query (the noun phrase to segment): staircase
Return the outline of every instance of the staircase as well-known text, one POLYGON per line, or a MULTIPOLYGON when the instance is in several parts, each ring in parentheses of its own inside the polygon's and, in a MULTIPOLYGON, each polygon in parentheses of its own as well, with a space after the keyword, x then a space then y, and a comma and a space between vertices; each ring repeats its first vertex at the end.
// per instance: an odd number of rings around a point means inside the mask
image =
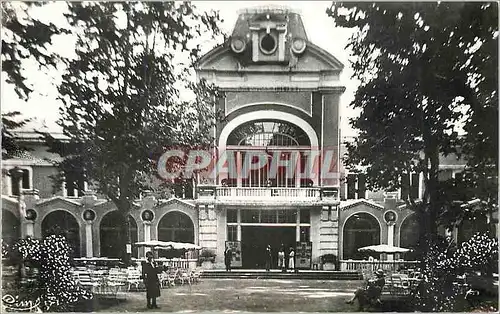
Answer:
POLYGON ((297 279, 320 280, 362 280, 362 274, 355 271, 331 271, 309 270, 301 270, 297 273, 287 272, 281 272, 280 270, 276 270, 264 271, 266 270, 233 269, 229 272, 219 269, 215 269, 211 270, 204 270, 201 278, 223 278, 246 279, 297 279))

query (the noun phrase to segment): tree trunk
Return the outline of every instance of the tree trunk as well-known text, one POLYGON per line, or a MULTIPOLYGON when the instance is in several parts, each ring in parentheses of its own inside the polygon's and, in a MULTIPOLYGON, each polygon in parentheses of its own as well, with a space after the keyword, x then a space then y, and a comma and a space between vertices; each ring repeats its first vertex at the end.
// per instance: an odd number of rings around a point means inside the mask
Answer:
POLYGON ((131 245, 130 222, 128 218, 130 214, 130 210, 131 206, 128 201, 121 200, 118 207, 118 211, 122 217, 121 221, 123 222, 120 227, 120 238, 116 239, 121 249, 121 256, 124 263, 128 265, 130 262, 131 257, 131 253, 127 253, 127 244, 131 245))

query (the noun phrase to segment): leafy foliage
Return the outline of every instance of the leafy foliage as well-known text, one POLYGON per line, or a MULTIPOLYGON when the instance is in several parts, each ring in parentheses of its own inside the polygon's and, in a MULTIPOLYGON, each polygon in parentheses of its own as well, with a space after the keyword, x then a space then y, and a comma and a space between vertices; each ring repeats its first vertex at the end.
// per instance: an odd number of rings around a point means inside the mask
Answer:
POLYGON ((338 26, 357 29, 347 47, 352 50, 354 57, 352 64, 355 77, 362 82, 351 105, 362 110, 361 116, 351 120, 351 125, 360 132, 354 143, 347 143, 348 152, 345 161, 348 167, 355 169, 360 166, 365 168, 368 186, 374 189, 394 190, 403 186, 399 178, 410 173, 423 173, 425 188, 422 204, 416 204, 411 197, 406 200, 420 215, 422 234, 435 234, 438 224, 454 223, 461 219, 458 208, 468 199, 452 199, 451 194, 473 196, 487 201, 490 210, 494 210, 497 198, 492 191, 497 190, 498 155, 498 79, 496 71, 498 67, 498 8, 496 3, 471 3, 423 2, 407 4, 395 3, 335 3, 326 11, 335 21, 338 26), (467 180, 475 182, 467 187, 467 193, 458 189, 465 187, 459 182, 439 182, 439 157, 451 155, 467 158, 469 176, 467 180), (465 136, 459 136, 459 124, 466 132, 465 136))
MULTIPOLYGON (((151 180, 156 172, 156 155, 165 149, 174 146, 210 145, 212 141, 211 127, 216 116, 213 109, 219 93, 214 87, 203 81, 195 84, 192 79, 192 64, 198 57, 200 48, 192 41, 205 33, 216 36, 220 33, 217 24, 219 18, 216 13, 198 13, 190 3, 172 2, 110 3, 101 2, 83 3, 68 3, 69 12, 66 16, 71 26, 77 29, 76 59, 69 61, 61 83, 58 88, 62 105, 59 123, 68 141, 59 141, 46 134, 47 142, 52 150, 66 158, 57 165, 67 175, 83 176, 88 182, 95 183, 94 188, 111 200, 125 217, 140 193, 156 188, 151 180), (184 59, 191 62, 182 63, 184 59)), ((59 182, 63 179, 62 175, 55 179, 59 182)))
POLYGON ((21 113, 17 111, 7 112, 9 113, 2 114, 2 159, 4 160, 12 158, 19 155, 20 152, 28 150, 27 147, 25 147, 17 141, 13 132, 17 129, 21 128, 28 123, 31 119, 15 119, 15 117, 20 115, 21 113))
POLYGON ((422 311, 462 311, 469 309, 460 308, 463 304, 464 295, 465 291, 456 283, 462 281, 458 278, 464 278, 480 270, 486 277, 494 271, 498 271, 498 242, 495 238, 483 233, 476 233, 471 239, 461 244, 458 248, 451 241, 441 238, 428 244, 430 248, 427 253, 423 261, 426 266, 422 271, 423 275, 423 280, 415 297, 415 301, 416 309, 422 311))
POLYGON ((57 62, 61 60, 59 55, 46 50, 47 46, 51 44, 53 35, 66 34, 70 31, 58 27, 52 23, 45 23, 31 17, 29 9, 35 6, 41 6, 46 3, 40 2, 2 2, 2 70, 7 76, 7 82, 14 84, 16 92, 20 98, 27 99, 29 95, 33 90, 28 85, 26 76, 23 72, 23 61, 33 57, 41 67, 49 67, 56 68, 57 62))
MULTIPOLYGON (((1 51, 2 61, 2 71, 6 78, 6 82, 13 84, 15 90, 18 96, 26 101, 33 90, 29 85, 23 64, 27 60, 31 58, 35 60, 41 67, 52 68, 56 68, 58 61, 61 61, 61 57, 53 52, 49 52, 47 48, 52 42, 52 38, 57 35, 63 34, 67 34, 68 30, 62 29, 51 23, 44 23, 32 17, 29 9, 46 4, 42 2, 4 2, 0 3, 2 10, 2 47, 1 51)), ((19 120, 20 112, 15 111, 2 114, 2 159, 8 159, 14 157, 20 152, 25 151, 27 147, 24 147, 17 142, 12 132, 25 126, 30 120, 25 118, 19 120)))
POLYGON ((49 235, 42 240, 30 238, 20 240, 12 248, 11 255, 18 257, 21 263, 27 263, 39 269, 37 291, 32 291, 37 294, 29 297, 41 297, 41 306, 43 311, 68 311, 71 305, 76 303, 81 300, 92 298, 92 294, 79 285, 73 278, 70 273, 69 252, 70 248, 65 238, 59 235, 49 235))

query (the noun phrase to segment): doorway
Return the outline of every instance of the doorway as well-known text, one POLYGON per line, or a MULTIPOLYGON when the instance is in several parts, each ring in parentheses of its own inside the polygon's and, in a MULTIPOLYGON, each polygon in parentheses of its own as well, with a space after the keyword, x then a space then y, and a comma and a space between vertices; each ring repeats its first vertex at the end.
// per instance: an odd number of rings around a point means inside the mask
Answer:
POLYGON ((277 269, 278 252, 281 246, 283 245, 285 249, 285 254, 287 257, 290 246, 295 248, 296 242, 296 227, 270 226, 242 226, 241 242, 242 248, 242 268, 247 269, 265 269, 265 263, 266 259, 265 254, 267 245, 271 244, 272 254, 271 269, 277 269))

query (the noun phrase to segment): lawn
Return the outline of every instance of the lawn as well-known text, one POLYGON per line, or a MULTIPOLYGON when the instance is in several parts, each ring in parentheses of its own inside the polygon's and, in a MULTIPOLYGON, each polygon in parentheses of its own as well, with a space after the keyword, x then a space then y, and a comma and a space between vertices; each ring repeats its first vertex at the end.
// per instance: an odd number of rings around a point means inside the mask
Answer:
MULTIPOLYGON (((156 311, 168 312, 215 311, 219 312, 236 311, 277 312, 353 312, 357 311, 357 306, 345 304, 345 300, 349 299, 360 283, 359 281, 294 280, 262 279, 206 279, 201 282, 190 287, 186 285, 162 290, 162 294, 157 303, 162 308, 156 311)), ((129 292, 124 295, 120 295, 121 301, 113 302, 98 300, 93 301, 93 311, 133 312, 152 311, 145 308, 145 292, 129 292)))

